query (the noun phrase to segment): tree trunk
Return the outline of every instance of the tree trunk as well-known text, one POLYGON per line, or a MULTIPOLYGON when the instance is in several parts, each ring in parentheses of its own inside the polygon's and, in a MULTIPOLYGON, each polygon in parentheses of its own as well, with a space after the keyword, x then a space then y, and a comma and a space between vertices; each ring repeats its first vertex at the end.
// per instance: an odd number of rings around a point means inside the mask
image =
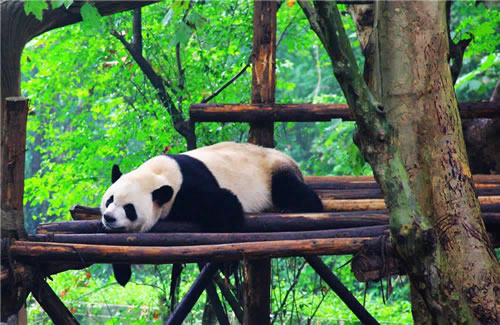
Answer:
POLYGON ((331 59, 334 72, 357 122, 358 130, 357 144, 372 167, 390 211, 391 238, 406 267, 412 286, 412 302, 425 308, 423 315, 415 314, 416 322, 441 324, 454 323, 472 324, 477 323, 498 324, 500 311, 499 264, 489 244, 483 224, 479 217, 478 201, 473 192, 470 170, 468 165, 448 60, 448 45, 445 2, 401 1, 376 1, 374 37, 374 92, 384 105, 378 104, 362 79, 335 3, 315 1, 314 8, 308 0, 298 0, 312 27, 321 40, 331 59))
POLYGON ((391 231, 396 240, 399 252, 406 262, 412 285, 423 299, 434 323, 470 323, 497 324, 500 320, 500 267, 486 235, 484 224, 480 217, 479 204, 474 192, 448 60, 449 46, 447 37, 446 2, 427 2, 385 1, 377 2, 375 12, 376 72, 380 77, 379 92, 388 119, 395 128, 395 144, 398 148, 408 173, 409 182, 420 209, 433 229, 433 237, 422 240, 430 240, 433 247, 423 268, 415 263, 412 254, 414 244, 396 237, 403 236, 408 231, 393 223, 391 231))

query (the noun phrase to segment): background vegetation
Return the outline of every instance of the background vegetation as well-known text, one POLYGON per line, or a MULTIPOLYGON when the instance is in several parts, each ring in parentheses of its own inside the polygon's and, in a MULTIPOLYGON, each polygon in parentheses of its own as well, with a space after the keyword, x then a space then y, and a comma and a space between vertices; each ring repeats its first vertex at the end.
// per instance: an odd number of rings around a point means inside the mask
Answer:
MULTIPOLYGON (((170 117, 147 78, 121 43, 110 32, 116 31, 130 41, 132 34, 132 12, 101 18, 89 7, 84 22, 41 35, 26 47, 22 60, 23 69, 22 84, 24 95, 31 98, 25 185, 26 224, 31 232, 39 222, 70 220, 69 209, 74 204, 97 206, 104 191, 109 184, 111 166, 118 162, 125 171, 136 167, 147 158, 164 152, 175 153, 186 150, 184 139, 174 130, 170 117)), ((193 2, 189 10, 186 2, 167 1, 143 8, 143 55, 164 79, 177 107, 186 113, 190 104, 201 102, 244 67, 249 60, 252 47, 252 2, 227 0, 193 2)), ((95 265, 85 270, 66 272, 55 276, 51 286, 72 309, 82 323, 148 323, 152 319, 161 322, 167 315, 170 266, 139 266, 134 273, 134 282, 122 288, 116 284, 108 265, 95 265)), ((328 56, 312 31, 299 6, 288 0, 278 11, 277 103, 341 103, 344 98, 333 76, 328 56)), ((277 147, 294 157, 308 175, 355 175, 372 173, 351 139, 355 124, 335 121, 318 123, 276 123, 277 147)), ((452 9, 452 37, 456 40, 475 37, 465 54, 463 70, 456 87, 459 100, 487 100, 497 81, 500 69, 500 13, 475 2, 457 2, 452 9)), ((328 324, 340 319, 356 324, 356 318, 300 259, 273 260, 273 309, 276 323, 303 323, 328 324)), ((355 281, 347 265, 350 257, 329 257, 325 259, 360 300, 365 300, 368 309, 382 323, 411 323, 408 287, 403 279, 366 286, 355 281), (393 292, 384 304, 389 288, 393 292)), ((199 146, 228 140, 246 141, 248 126, 232 123, 205 123, 195 126, 199 146)), ((243 75, 210 102, 216 103, 249 103, 251 74, 248 68, 243 75)), ((32 298, 28 308, 30 323, 47 323, 47 319, 32 298)), ((345 25, 361 66, 362 60, 352 21, 345 15, 345 25)), ((183 273, 181 297, 199 271, 189 264, 183 273)), ((190 316, 190 322, 199 322, 203 308, 203 297, 190 316)))

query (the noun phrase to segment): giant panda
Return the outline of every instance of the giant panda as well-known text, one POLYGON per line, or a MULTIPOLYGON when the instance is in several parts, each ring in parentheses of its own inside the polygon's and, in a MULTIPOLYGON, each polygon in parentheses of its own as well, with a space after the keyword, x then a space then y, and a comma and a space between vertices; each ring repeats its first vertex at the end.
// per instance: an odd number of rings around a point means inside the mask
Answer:
MULTIPOLYGON (((109 231, 132 232, 147 232, 161 219, 192 221, 200 224, 205 231, 224 232, 239 230, 244 221, 244 213, 256 213, 274 208, 284 212, 319 212, 323 209, 321 201, 315 192, 304 183, 302 174, 297 164, 292 158, 277 150, 249 144, 241 144, 233 142, 224 142, 175 155, 161 155, 150 159, 131 172, 122 174, 118 166, 113 166, 112 175, 112 184, 106 191, 101 200, 102 226, 109 231)), ((130 265, 114 265, 115 276, 118 282, 123 285, 127 283, 130 277, 130 265)))

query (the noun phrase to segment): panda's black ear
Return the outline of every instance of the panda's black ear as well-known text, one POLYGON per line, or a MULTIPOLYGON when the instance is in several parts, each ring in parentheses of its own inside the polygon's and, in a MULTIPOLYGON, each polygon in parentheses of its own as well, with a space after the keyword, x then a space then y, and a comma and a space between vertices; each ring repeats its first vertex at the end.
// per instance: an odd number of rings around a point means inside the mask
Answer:
POLYGON ((116 164, 114 164, 112 168, 112 173, 111 177, 112 183, 114 183, 122 176, 122 172, 120 170, 119 166, 116 164))
POLYGON ((165 185, 157 189, 152 192, 152 200, 158 204, 158 206, 161 206, 167 202, 172 198, 173 194, 173 190, 171 186, 165 185))

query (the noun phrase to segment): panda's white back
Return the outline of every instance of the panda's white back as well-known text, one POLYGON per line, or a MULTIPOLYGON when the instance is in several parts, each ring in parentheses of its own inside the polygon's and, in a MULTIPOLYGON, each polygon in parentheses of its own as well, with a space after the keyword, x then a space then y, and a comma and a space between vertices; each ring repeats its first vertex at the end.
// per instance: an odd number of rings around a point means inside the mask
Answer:
POLYGON ((233 142, 224 142, 209 146, 182 153, 202 161, 215 177, 220 186, 230 190, 237 196, 241 203, 245 212, 260 212, 272 207, 271 184, 273 171, 285 169, 292 171, 298 178, 302 179, 302 175, 298 166, 295 161, 288 156, 276 150, 262 147, 250 144, 241 144, 233 142))

